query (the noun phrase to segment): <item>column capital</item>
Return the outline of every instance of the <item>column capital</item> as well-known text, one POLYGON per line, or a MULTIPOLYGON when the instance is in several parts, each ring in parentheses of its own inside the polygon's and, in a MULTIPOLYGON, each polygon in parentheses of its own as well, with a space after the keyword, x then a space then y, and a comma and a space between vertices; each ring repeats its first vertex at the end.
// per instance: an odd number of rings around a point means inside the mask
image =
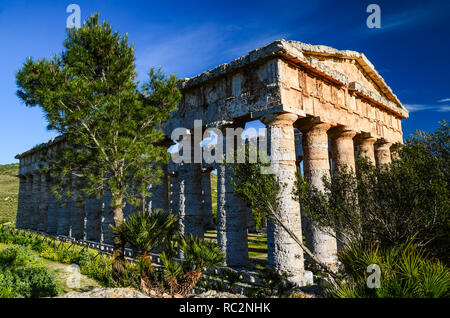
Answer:
POLYGON ((382 139, 377 140, 374 145, 376 149, 385 149, 389 150, 393 143, 386 140, 387 139, 382 138, 382 139))
POLYGON ((327 132, 332 126, 331 124, 321 121, 319 117, 310 117, 306 118, 303 118, 298 121, 295 125, 295 127, 303 133, 314 130, 327 132))
POLYGON ((261 121, 268 126, 277 126, 285 124, 288 124, 293 125, 294 121, 295 123, 299 117, 298 115, 291 113, 275 113, 277 114, 272 114, 261 118, 261 121))
POLYGON ((362 133, 364 134, 360 134, 355 137, 355 144, 358 145, 374 145, 377 140, 378 139, 374 137, 369 134, 362 133))
POLYGON ((335 126, 337 127, 333 127, 328 130, 328 136, 332 139, 344 138, 345 139, 353 139, 357 134, 357 132, 351 128, 346 126, 335 126))

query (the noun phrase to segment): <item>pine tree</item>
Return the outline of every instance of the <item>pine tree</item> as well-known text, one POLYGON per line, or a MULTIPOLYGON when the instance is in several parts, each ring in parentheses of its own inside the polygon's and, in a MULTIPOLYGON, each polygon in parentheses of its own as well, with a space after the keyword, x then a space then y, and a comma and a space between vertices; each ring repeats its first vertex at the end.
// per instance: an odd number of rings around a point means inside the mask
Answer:
MULTIPOLYGON (((51 157, 52 175, 56 181, 55 193, 67 192, 65 180, 61 175, 68 174, 82 181, 82 190, 89 195, 95 195, 99 197, 109 190, 112 195, 112 207, 114 215, 114 226, 118 227, 123 221, 123 205, 125 201, 136 203, 142 192, 142 185, 156 182, 161 173, 157 163, 167 162, 168 156, 164 145, 163 123, 170 117, 170 113, 175 109, 181 95, 177 88, 177 80, 175 75, 165 76, 160 69, 151 68, 148 81, 140 85, 136 80, 134 47, 128 43, 128 36, 115 32, 106 21, 99 23, 99 14, 94 14, 79 28, 68 29, 63 52, 49 59, 38 59, 28 58, 16 75, 18 90, 17 94, 28 107, 37 106, 41 107, 48 122, 48 129, 57 131, 63 135, 65 147, 61 147, 56 154, 51 157)), ((114 254, 117 259, 123 259, 124 247, 120 237, 114 237, 114 254)))

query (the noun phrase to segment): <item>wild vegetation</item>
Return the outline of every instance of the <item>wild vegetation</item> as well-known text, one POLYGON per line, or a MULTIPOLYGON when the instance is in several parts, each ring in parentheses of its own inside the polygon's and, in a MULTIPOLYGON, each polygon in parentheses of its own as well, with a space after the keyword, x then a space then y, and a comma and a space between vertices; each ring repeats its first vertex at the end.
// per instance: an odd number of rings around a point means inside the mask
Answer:
MULTIPOLYGON (((334 175, 332 180, 324 178, 325 191, 319 191, 303 179, 299 170, 297 188, 292 195, 300 201, 302 212, 339 240, 343 247, 339 253, 339 259, 342 264, 341 272, 336 272, 313 259, 320 266, 321 270, 333 278, 334 283, 328 292, 329 297, 448 297, 450 277, 448 263, 450 236, 450 216, 449 161, 450 130, 448 124, 444 121, 436 132, 432 133, 417 132, 406 141, 400 152, 400 158, 388 166, 376 168, 366 160, 358 158, 356 173, 347 168, 334 175), (366 269, 369 264, 378 264, 382 270, 382 288, 368 293, 364 279, 367 277, 366 269), (411 286, 417 286, 413 291, 411 286)), ((235 191, 255 209, 262 212, 273 222, 279 222, 303 249, 305 253, 310 254, 302 239, 283 225, 277 211, 278 195, 284 186, 273 175, 261 174, 260 163, 236 165, 235 191)))
POLYGON ((0 298, 17 298, 48 297, 55 296, 60 292, 60 288, 56 281, 56 275, 46 267, 39 258, 34 255, 31 250, 26 247, 20 246, 8 248, 0 251, 0 298))

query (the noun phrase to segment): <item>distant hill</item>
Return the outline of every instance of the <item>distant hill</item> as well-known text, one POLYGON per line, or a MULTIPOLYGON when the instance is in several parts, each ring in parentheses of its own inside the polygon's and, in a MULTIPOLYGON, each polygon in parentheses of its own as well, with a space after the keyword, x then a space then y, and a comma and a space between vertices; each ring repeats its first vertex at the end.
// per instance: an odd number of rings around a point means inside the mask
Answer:
POLYGON ((7 222, 15 222, 16 215, 17 211, 18 191, 19 187, 19 178, 17 178, 19 164, 9 164, 5 165, 0 165, 0 223, 7 222))

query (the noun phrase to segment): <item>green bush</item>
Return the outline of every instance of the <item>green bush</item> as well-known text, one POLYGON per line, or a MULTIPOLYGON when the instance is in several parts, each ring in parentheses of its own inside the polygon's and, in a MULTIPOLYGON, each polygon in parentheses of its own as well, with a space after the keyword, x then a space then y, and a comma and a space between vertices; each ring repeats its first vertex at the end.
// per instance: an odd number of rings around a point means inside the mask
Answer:
POLYGON ((25 247, 11 247, 0 252, 0 282, 0 297, 22 297, 26 298, 35 297, 47 297, 56 296, 61 290, 57 284, 55 274, 45 267, 39 259, 33 255, 31 250, 25 247))
POLYGON ((437 298, 450 296, 450 281, 449 268, 437 259, 428 259, 423 250, 419 248, 409 240, 408 242, 394 247, 383 249, 376 245, 369 245, 361 243, 354 243, 339 253, 339 259, 343 264, 346 277, 325 290, 328 297, 346 298, 437 298), (372 264, 377 264, 381 269, 380 288, 369 288, 366 283, 371 273, 367 273, 367 267, 372 264))

